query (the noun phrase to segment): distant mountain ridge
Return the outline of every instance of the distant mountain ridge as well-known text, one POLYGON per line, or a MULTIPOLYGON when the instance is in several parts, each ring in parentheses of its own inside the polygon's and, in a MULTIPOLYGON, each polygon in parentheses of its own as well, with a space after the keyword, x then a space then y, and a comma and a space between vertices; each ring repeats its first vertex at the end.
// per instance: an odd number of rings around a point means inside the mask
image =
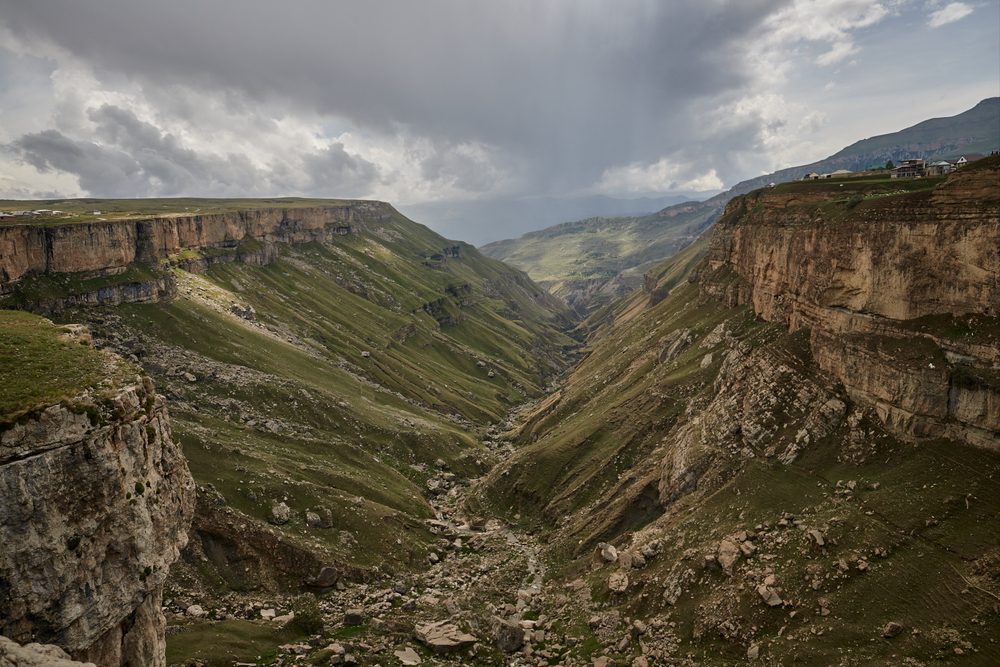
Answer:
POLYGON ((884 165, 889 159, 895 163, 909 159, 946 158, 975 153, 986 154, 1000 149, 1000 96, 983 100, 971 109, 955 116, 930 119, 896 132, 863 139, 820 161, 777 171, 769 174, 740 182, 723 195, 726 200, 773 182, 785 182, 797 179, 811 172, 830 173, 837 170, 862 171, 873 165, 884 165))
POLYGON ((731 188, 702 202, 690 201, 666 207, 654 214, 638 218, 593 218, 557 225, 512 239, 490 243, 479 248, 483 253, 526 271, 534 280, 554 294, 564 299, 581 314, 589 313, 642 285, 642 273, 689 245, 721 214, 730 199, 765 186, 770 182, 781 183, 796 180, 811 172, 831 173, 837 170, 862 171, 873 165, 883 165, 889 160, 944 158, 973 153, 987 154, 1000 149, 1000 96, 983 100, 970 110, 951 117, 929 119, 898 132, 871 137, 854 143, 826 159, 742 181, 731 188))
POLYGON ((651 214, 664 208, 691 200, 688 196, 680 195, 626 199, 598 195, 587 197, 565 199, 550 197, 510 200, 459 201, 435 202, 395 206, 398 210, 411 219, 420 221, 446 237, 460 239, 477 246, 504 238, 511 238, 555 224, 597 216, 609 217, 651 214))

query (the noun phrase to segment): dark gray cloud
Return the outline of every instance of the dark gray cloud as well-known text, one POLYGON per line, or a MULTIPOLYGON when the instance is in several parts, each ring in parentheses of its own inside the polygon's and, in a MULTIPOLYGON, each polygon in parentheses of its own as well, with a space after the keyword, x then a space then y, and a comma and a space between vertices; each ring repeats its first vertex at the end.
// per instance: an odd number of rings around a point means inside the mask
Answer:
POLYGON ((264 196, 292 192, 329 191, 332 183, 340 191, 364 191, 379 178, 378 168, 372 163, 346 153, 340 143, 318 151, 298 153, 291 158, 301 164, 272 164, 263 169, 256 166, 244 155, 236 154, 222 157, 185 148, 173 135, 163 133, 152 124, 139 120, 133 112, 108 104, 88 111, 98 142, 75 140, 56 130, 48 130, 24 135, 9 145, 19 157, 42 172, 56 170, 78 175, 82 187, 89 192, 115 197, 175 196, 194 193, 211 196, 264 196), (305 183, 301 180, 303 173, 309 178, 305 183))
MULTIPOLYGON (((89 193, 292 194, 401 197, 412 202, 430 199, 556 196, 720 187, 783 165, 780 160, 804 158, 818 138, 795 135, 833 126, 847 137, 827 155, 861 136, 842 119, 861 108, 868 119, 886 119, 900 108, 894 97, 929 98, 913 88, 936 85, 939 95, 961 85, 962 102, 938 115, 955 113, 992 94, 997 78, 996 0, 959 14, 934 29, 934 40, 987 45, 985 57, 969 58, 959 50, 940 52, 900 91, 904 76, 890 76, 894 51, 913 43, 913 25, 926 26, 934 5, 911 0, 499 0, 488 2, 461 0, 330 2, 323 0, 177 0, 156 3, 131 0, 0 0, 0 25, 20 44, 8 52, 0 42, 0 95, 21 79, 9 70, 30 59, 34 78, 50 71, 52 98, 49 126, 14 117, 6 98, 0 110, 0 136, 27 165, 74 174, 89 193), (881 44, 888 52, 855 68, 853 59, 881 44), (892 30, 875 31, 905 11, 892 30)), ((927 115, 883 128, 890 132, 927 115)))
MULTIPOLYGON (((36 0, 4 3, 4 20, 16 31, 53 42, 109 74, 127 77, 148 88, 182 84, 206 91, 234 90, 241 104, 266 104, 344 118, 357 128, 382 135, 406 132, 445 146, 477 141, 499 148, 520 164, 520 187, 542 191, 570 190, 591 184, 610 166, 658 159, 663 153, 679 149, 691 135, 691 115, 699 106, 736 93, 751 81, 747 64, 736 54, 765 18, 789 0, 592 3, 363 2, 359 3, 174 0, 169 3, 137 3, 132 0, 106 0, 92 4, 36 0)), ((431 175, 447 177, 437 163, 451 162, 456 185, 478 191, 490 169, 466 155, 444 153, 424 165, 431 175)), ((159 144, 176 160, 175 167, 193 174, 194 166, 169 137, 155 137, 156 128, 114 123, 115 141, 159 144)), ((180 182, 182 174, 163 173, 170 182, 180 182)))

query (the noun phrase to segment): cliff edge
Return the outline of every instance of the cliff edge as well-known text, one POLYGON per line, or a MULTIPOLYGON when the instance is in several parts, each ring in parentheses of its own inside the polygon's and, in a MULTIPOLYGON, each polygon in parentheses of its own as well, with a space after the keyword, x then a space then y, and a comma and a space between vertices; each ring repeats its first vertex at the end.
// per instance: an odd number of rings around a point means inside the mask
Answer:
POLYGON ((161 612, 162 583, 185 543, 194 505, 193 481, 178 444, 172 441, 165 400, 154 392, 152 382, 123 360, 89 348, 89 336, 83 327, 59 327, 29 314, 0 312, 0 357, 3 361, 3 413, 0 417, 0 566, 0 634, 22 643, 37 641, 59 645, 75 659, 103 666, 165 664, 164 619, 161 612), (50 380, 31 379, 44 368, 50 380))
POLYGON ((913 440, 942 437, 1000 450, 1000 347, 996 325, 1000 302, 1000 155, 976 162, 939 181, 853 179, 840 184, 816 182, 791 183, 733 198, 715 227, 706 262, 691 276, 704 291, 731 306, 750 305, 761 320, 784 323, 791 330, 811 328, 810 350, 822 369, 844 384, 851 398, 874 409, 895 435, 913 440))

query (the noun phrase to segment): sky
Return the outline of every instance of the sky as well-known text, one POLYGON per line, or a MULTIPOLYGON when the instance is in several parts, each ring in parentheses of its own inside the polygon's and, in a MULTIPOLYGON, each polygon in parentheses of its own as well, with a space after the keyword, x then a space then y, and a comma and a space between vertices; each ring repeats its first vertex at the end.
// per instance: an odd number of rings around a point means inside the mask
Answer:
POLYGON ((742 180, 826 157, 857 140, 905 128, 928 118, 955 115, 1000 92, 1000 0, 610 0, 383 1, 275 0, 0 0, 0 198, 127 197, 252 197, 295 196, 378 199, 400 204, 501 198, 663 195, 723 190, 742 180))

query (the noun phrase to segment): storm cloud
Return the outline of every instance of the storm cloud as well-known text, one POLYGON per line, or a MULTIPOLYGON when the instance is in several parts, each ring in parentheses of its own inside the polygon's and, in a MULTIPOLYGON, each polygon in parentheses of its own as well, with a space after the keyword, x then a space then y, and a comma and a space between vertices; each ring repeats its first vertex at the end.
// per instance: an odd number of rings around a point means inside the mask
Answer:
MULTIPOLYGON (((828 93, 831 82, 859 97, 876 89, 875 75, 891 72, 889 64, 865 63, 881 71, 843 75, 874 41, 873 28, 885 27, 880 44, 902 43, 904 35, 896 24, 919 15, 922 30, 999 31, 966 18, 967 13, 1000 14, 996 3, 974 7, 889 0, 686 0, 678 2, 371 2, 357 3, 176 0, 172 2, 4 0, 0 5, 0 84, 5 92, 0 125, 7 163, 19 165, 20 176, 72 175, 84 195, 101 196, 206 195, 231 196, 300 195, 386 198, 414 202, 438 199, 655 192, 719 188, 819 151, 831 152, 861 137, 849 136, 842 116, 851 103, 828 93), (816 145, 818 135, 835 128, 846 134, 826 147, 816 145)), ((953 114, 996 92, 996 58, 964 73, 953 114)), ((925 67, 927 87, 947 65, 925 67)))

